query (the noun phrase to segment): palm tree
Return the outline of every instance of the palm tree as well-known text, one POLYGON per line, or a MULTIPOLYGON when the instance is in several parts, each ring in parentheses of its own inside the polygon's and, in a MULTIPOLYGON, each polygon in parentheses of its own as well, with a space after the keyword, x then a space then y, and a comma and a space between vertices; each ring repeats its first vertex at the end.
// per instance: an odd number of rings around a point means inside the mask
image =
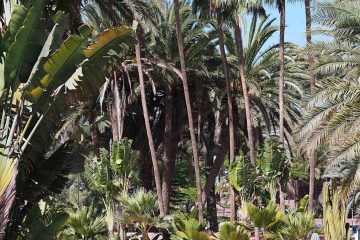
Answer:
POLYGON ((355 36, 359 27, 356 15, 356 10, 359 6, 359 1, 346 1, 348 2, 322 3, 317 5, 317 10, 314 15, 314 20, 319 23, 324 25, 329 29, 321 30, 335 38, 331 43, 318 42, 311 45, 307 52, 317 57, 316 67, 316 71, 322 78, 318 79, 316 92, 310 97, 306 106, 306 110, 298 137, 301 141, 300 147, 309 154, 313 152, 320 147, 325 148, 329 153, 327 165, 331 167, 340 164, 348 164, 347 170, 351 166, 352 171, 344 171, 346 184, 343 192, 347 195, 357 188, 357 160, 359 156, 359 115, 358 106, 360 101, 359 94, 360 87, 358 69, 360 62, 359 41, 355 36))
MULTIPOLYGON (((278 4, 280 13, 280 30, 279 53, 279 63, 280 67, 279 78, 279 143, 283 145, 284 145, 285 136, 284 123, 284 89, 285 67, 285 23, 285 14, 286 14, 285 10, 285 6, 286 0, 278 0, 278 4)), ((285 212, 285 199, 281 184, 279 184, 280 204, 280 208, 282 213, 284 214, 285 212)))
POLYGON ((137 38, 137 43, 135 47, 136 53, 136 60, 138 68, 139 79, 140 83, 141 96, 141 100, 143 109, 143 113, 148 139, 151 156, 152 161, 155 180, 156 189, 160 206, 160 215, 163 216, 165 215, 164 209, 162 193, 161 186, 160 172, 159 171, 158 164, 156 156, 156 152, 153 138, 152 136, 150 123, 147 106, 146 100, 144 80, 142 65, 141 60, 141 51, 140 47, 139 34, 137 38))
MULTIPOLYGON (((246 41, 244 45, 245 67, 248 84, 251 95, 250 101, 254 122, 257 126, 261 125, 263 130, 262 134, 257 133, 255 136, 260 143, 263 143, 262 137, 263 133, 269 136, 277 135, 279 127, 279 111, 278 98, 279 94, 278 90, 275 86, 279 78, 278 49, 278 44, 264 48, 265 45, 269 38, 275 34, 278 30, 277 26, 272 25, 275 19, 270 19, 266 17, 258 17, 255 15, 247 26, 245 31, 246 41)), ((291 44, 285 44, 286 57, 290 60, 286 62, 285 89, 284 97, 288 103, 285 109, 284 118, 285 116, 285 132, 287 144, 286 146, 290 153, 295 146, 295 142, 292 136, 292 130, 297 123, 301 115, 301 100, 304 94, 304 88, 308 81, 307 69, 302 67, 304 63, 297 58, 299 49, 295 46, 291 44)), ((229 56, 236 55, 236 43, 234 42, 229 48, 229 56)))
POLYGON ((189 93, 187 76, 186 71, 186 66, 184 52, 183 36, 182 35, 180 18, 179 9, 179 4, 178 0, 174 0, 174 11, 176 22, 176 29, 178 46, 180 61, 182 77, 184 95, 185 99, 188 118, 189 127, 193 154, 195 170, 196 185, 197 193, 197 197, 198 217, 199 221, 203 221, 203 211, 201 182, 200 169, 200 164, 198 154, 197 144, 194 126, 192 112, 190 97, 189 93))
MULTIPOLYGON (((181 85, 181 71, 175 67, 179 65, 178 50, 176 42, 175 19, 172 5, 167 7, 166 14, 161 14, 157 15, 158 32, 154 37, 155 41, 147 38, 147 34, 143 36, 143 40, 148 43, 147 51, 143 51, 143 65, 147 70, 146 74, 149 77, 157 88, 164 89, 165 93, 165 115, 164 138, 158 139, 159 143, 159 150, 164 150, 163 155, 164 168, 163 169, 163 195, 164 207, 168 212, 171 189, 171 183, 173 176, 178 145, 184 127, 189 126, 180 119, 175 116, 184 116, 187 112, 182 112, 180 108, 174 109, 175 104, 183 104, 182 100, 175 97, 178 91, 177 87, 181 85), (170 125, 177 123, 177 129, 170 125)), ((184 39, 185 56, 187 65, 187 70, 194 82, 201 79, 204 85, 211 81, 212 71, 212 61, 221 62, 217 59, 215 44, 212 42, 216 39, 216 35, 214 31, 207 32, 204 30, 207 25, 199 21, 193 14, 189 5, 185 4, 180 6, 180 14, 183 21, 183 32, 184 36, 189 36, 184 39)), ((203 197, 203 203, 206 198, 203 197)))
POLYGON ((150 192, 147 192, 143 189, 137 189, 130 197, 127 193, 119 195, 118 199, 122 207, 123 211, 119 217, 119 221, 124 224, 134 224, 141 231, 142 235, 142 239, 150 240, 148 233, 149 233, 150 228, 154 227, 162 229, 165 229, 169 227, 168 218, 158 217, 159 205, 156 196, 150 192))
MULTIPOLYGON (((280 109, 279 115, 280 113, 279 120, 279 140, 280 144, 284 144, 284 89, 285 67, 285 29, 286 25, 285 20, 285 5, 286 1, 284 0, 279 0, 278 4, 280 13, 280 31, 279 52, 279 62, 280 66, 279 81, 279 111, 280 109)), ((281 207, 283 214, 284 212, 284 207, 281 203, 281 207)))
MULTIPOLYGON (((309 168, 310 172, 309 177, 309 206, 308 204, 309 212, 313 210, 314 201, 315 179, 316 152, 311 152, 309 156, 309 168)), ((311 18, 311 0, 306 0, 304 1, 305 5, 306 25, 306 36, 307 46, 311 45, 312 41, 312 35, 311 30, 312 32, 311 23, 312 19, 311 18)), ((310 88, 311 92, 315 92, 315 80, 314 63, 314 59, 311 53, 308 57, 309 72, 310 80, 310 88)))
MULTIPOLYGON (((227 58, 225 47, 224 35, 223 30, 223 18, 224 14, 220 8, 212 9, 207 9, 211 6, 215 6, 217 4, 213 1, 201 1, 201 3, 194 1, 193 4, 195 8, 205 8, 206 15, 211 15, 213 10, 216 14, 216 23, 217 23, 216 27, 219 40, 219 45, 223 68, 226 85, 227 102, 228 110, 229 139, 229 162, 232 163, 234 159, 235 151, 234 127, 233 106, 232 93, 232 89, 227 58)), ((236 216, 235 195, 234 191, 231 187, 230 192, 230 221, 233 222, 236 220, 236 216)))
MULTIPOLYGON (((285 111, 284 93, 285 81, 285 30, 286 24, 285 20, 286 16, 286 0, 270 0, 269 3, 276 5, 280 13, 280 28, 279 51, 279 64, 280 68, 279 75, 279 80, 278 84, 279 90, 279 142, 284 145, 285 137, 284 113, 285 111)), ((280 185, 279 184, 280 204, 281 213, 285 213, 285 201, 284 194, 280 185)))
MULTIPOLYGON (((244 100, 244 104, 246 117, 246 122, 248 137, 248 144, 250 155, 251 164, 256 165, 256 154, 254 137, 253 130, 253 123, 252 116, 250 108, 250 104, 248 88, 245 69, 245 64, 243 44, 242 33, 242 27, 240 23, 240 15, 246 8, 241 1, 236 1, 230 0, 230 8, 234 8, 236 10, 233 14, 233 26, 235 30, 235 36, 237 47, 237 54, 239 66, 239 76, 244 100)), ((251 7, 258 8, 259 6, 258 1, 251 7)))
POLYGON ((156 188, 159 204, 160 202, 160 213, 163 217, 165 215, 164 208, 161 185, 160 171, 159 170, 155 146, 151 130, 150 122, 146 98, 144 78, 141 54, 141 45, 140 41, 142 32, 145 26, 152 28, 155 26, 153 16, 154 15, 148 14, 151 6, 148 2, 138 0, 134 0, 123 3, 125 2, 110 3, 105 4, 100 1, 95 1, 115 26, 120 24, 124 20, 130 25, 134 20, 141 25, 136 29, 137 39, 137 43, 135 46, 136 61, 138 73, 138 76, 140 84, 141 100, 145 125, 148 141, 154 174, 156 188))
MULTIPOLYGON (((262 128, 269 130, 257 136, 261 138, 262 134, 275 135, 280 127, 278 119, 280 114, 278 99, 279 93, 278 88, 274 88, 274 83, 279 79, 279 75, 280 70, 278 62, 278 48, 276 45, 262 50, 264 44, 268 39, 272 35, 277 31, 277 27, 271 26, 272 20, 265 18, 260 18, 254 17, 250 26, 246 36, 248 36, 244 50, 246 59, 245 63, 245 67, 249 89, 252 94, 250 99, 252 112, 257 125, 262 125, 262 128)), ((297 49, 290 44, 286 44, 285 48, 288 59, 294 59, 294 62, 286 62, 286 66, 285 85, 287 86, 284 93, 284 97, 289 103, 286 107, 284 114, 286 125, 285 129, 288 150, 291 152, 291 146, 294 147, 294 141, 291 136, 291 130, 295 125, 301 115, 300 108, 301 110, 301 100, 303 93, 303 86, 306 79, 307 82, 307 75, 305 69, 301 68, 300 62, 295 59, 297 49)))

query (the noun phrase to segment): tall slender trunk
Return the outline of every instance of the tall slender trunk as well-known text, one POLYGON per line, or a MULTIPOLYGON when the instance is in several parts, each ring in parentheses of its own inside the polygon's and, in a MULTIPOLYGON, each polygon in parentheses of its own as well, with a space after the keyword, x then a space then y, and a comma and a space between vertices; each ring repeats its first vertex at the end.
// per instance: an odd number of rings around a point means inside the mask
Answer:
POLYGON ((235 34, 238 50, 239 72, 240 70, 240 79, 242 87, 244 102, 246 117, 247 128, 248 134, 248 144, 250 155, 251 162, 254 166, 256 163, 256 159, 255 148, 253 132, 253 126, 250 107, 250 103, 248 94, 248 90, 246 81, 245 68, 245 63, 243 49, 243 43, 241 29, 240 20, 237 16, 234 20, 235 34))
POLYGON ((203 104, 202 106, 203 97, 203 93, 204 89, 202 80, 203 79, 199 78, 195 80, 196 94, 196 103, 198 112, 197 113, 197 141, 200 146, 202 141, 201 136, 202 118, 203 104))
POLYGON ((180 60, 182 76, 183 84, 183 90, 184 92, 187 111, 189 127, 192 145, 192 148, 194 160, 195 173, 196 181, 198 212, 198 217, 199 221, 203 221, 203 214, 202 195, 201 186, 200 165, 198 155, 198 151, 193 120, 191 104, 188 87, 188 83, 187 79, 185 59, 184 52, 184 47, 182 34, 181 29, 179 11, 179 4, 178 0, 174 0, 174 11, 176 22, 176 26, 177 40, 180 60))
MULTIPOLYGON (((316 152, 314 151, 309 154, 309 172, 310 170, 309 177, 309 203, 308 208, 310 212, 314 209, 314 205, 315 183, 315 176, 316 156, 316 152)), ((306 37, 307 45, 310 45, 312 41, 312 37, 311 30, 312 32, 311 23, 311 0, 305 0, 306 23, 306 37)), ((314 68, 314 60, 312 55, 309 55, 308 58, 309 69, 310 83, 310 88, 311 92, 314 92, 315 88, 315 81, 316 81, 315 77, 314 68)))
POLYGON ((153 171, 152 162, 149 158, 149 154, 148 141, 146 138, 146 132, 144 135, 144 129, 141 129, 141 134, 138 136, 143 138, 139 140, 140 144, 139 155, 140 163, 141 161, 140 167, 140 171, 141 183, 143 188, 148 191, 152 191, 154 188, 152 179, 153 180, 154 179, 153 175, 153 171))
MULTIPOLYGON (((305 0, 305 4, 306 20, 306 37, 307 45, 310 45, 312 42, 312 28, 311 21, 312 23, 311 8, 311 0, 305 0)), ((316 81, 314 69, 314 59, 312 55, 310 54, 308 57, 309 69, 310 83, 310 87, 312 93, 315 89, 315 85, 316 81)))
POLYGON ((139 77, 141 94, 141 99, 143 111, 143 113, 146 129, 148 140, 151 157, 153 166, 154 178, 155 178, 156 190, 159 203, 160 215, 160 216, 164 216, 164 211, 162 195, 161 184, 160 173, 158 167, 158 163, 157 161, 155 148, 153 139, 151 129, 148 112, 146 98, 143 72, 141 60, 141 50, 140 46, 139 37, 138 40, 136 44, 136 59, 139 77))
POLYGON ((309 154, 309 200, 308 209, 309 211, 313 211, 314 209, 315 198, 314 200, 315 193, 315 180, 316 182, 315 176, 316 158, 316 152, 314 151, 309 154))
POLYGON ((218 152, 217 153, 215 161, 214 161, 210 171, 208 175, 206 176, 206 180, 203 193, 203 202, 204 204, 206 200, 209 195, 212 188, 215 184, 215 181, 218 174, 224 162, 229 149, 229 141, 228 132, 226 132, 221 139, 222 145, 218 152))
POLYGON ((214 232, 218 232, 219 230, 219 226, 217 214, 216 194, 215 190, 215 186, 214 184, 206 200, 207 202, 207 213, 208 211, 207 218, 209 223, 210 229, 214 232))
MULTIPOLYGON (((227 99, 228 109, 228 114, 229 136, 229 143, 230 147, 229 152, 229 159, 230 163, 232 163, 234 159, 235 152, 234 131, 233 109, 232 100, 232 90, 229 73, 228 68, 228 62, 227 62, 225 49, 224 38, 223 32, 220 19, 220 16, 218 15, 217 19, 218 29, 219 43, 224 72, 226 84, 227 99)), ((235 197, 235 193, 233 187, 231 187, 230 192, 230 221, 232 222, 236 221, 236 212, 235 197)))
POLYGON ((173 94, 174 90, 170 87, 166 92, 165 103, 165 119, 164 142, 164 146, 163 161, 164 165, 163 174, 162 193, 164 209, 164 213, 167 214, 169 213, 170 194, 171 194, 172 182, 174 171, 176 157, 177 151, 177 139, 179 139, 175 136, 174 129, 173 121, 174 111, 173 98, 174 98, 173 94))
MULTIPOLYGON (((217 113, 212 112, 208 117, 207 128, 207 132, 209 133, 207 136, 208 141, 204 141, 204 145, 206 150, 206 164, 207 168, 212 169, 214 162, 214 148, 216 139, 215 134, 217 126, 221 126, 219 124, 215 124, 215 118, 216 120, 215 114, 217 113)), ((209 221, 210 228, 213 232, 217 232, 218 230, 217 212, 216 205, 215 184, 213 184, 211 189, 208 194, 206 198, 203 195, 203 201, 206 201, 207 205, 207 216, 206 216, 208 223, 209 221)), ((209 173, 207 171, 206 178, 208 178, 209 173)), ((203 194, 206 191, 204 190, 203 194)))
MULTIPOLYGON (((279 141, 282 146, 284 146, 284 89, 285 67, 285 59, 284 55, 285 47, 284 45, 285 41, 285 4, 286 0, 282 0, 281 2, 280 9, 280 31, 279 54, 279 62, 280 66, 279 81, 279 132, 279 141)), ((285 201, 281 186, 279 187, 280 195, 280 209, 283 214, 285 213, 285 201)))

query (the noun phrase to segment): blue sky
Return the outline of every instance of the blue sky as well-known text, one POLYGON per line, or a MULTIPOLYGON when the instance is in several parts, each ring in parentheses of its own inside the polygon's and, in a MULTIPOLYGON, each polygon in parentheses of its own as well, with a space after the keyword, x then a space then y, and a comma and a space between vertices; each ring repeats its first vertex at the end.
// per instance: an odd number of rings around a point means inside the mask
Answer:
MULTIPOLYGON (((297 2, 290 4, 288 3, 286 6, 286 26, 285 41, 290 42, 297 44, 301 46, 305 46, 306 42, 305 35, 305 8, 303 2, 297 2)), ((267 8, 267 14, 270 15, 269 19, 276 18, 275 25, 279 25, 279 20, 280 16, 277 8, 267 8)), ((268 44, 271 45, 279 42, 279 34, 278 32, 269 40, 268 44)), ((313 41, 319 40, 323 40, 326 38, 319 36, 314 36, 313 41)), ((313 28, 317 26, 313 24, 313 28)))

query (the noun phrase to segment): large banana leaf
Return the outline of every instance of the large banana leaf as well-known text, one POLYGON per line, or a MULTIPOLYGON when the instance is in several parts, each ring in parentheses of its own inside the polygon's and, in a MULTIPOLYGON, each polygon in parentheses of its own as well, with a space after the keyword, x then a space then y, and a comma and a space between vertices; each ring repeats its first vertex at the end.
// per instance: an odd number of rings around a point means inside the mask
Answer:
MULTIPOLYGON (((5 61, 1 61, 0 70, 1 81, 0 85, 4 100, 0 106, 0 172, 4 169, 10 158, 19 163, 11 173, 2 174, 0 198, 3 202, 1 211, 4 205, 10 211, 11 203, 7 196, 12 196, 15 192, 15 178, 16 180, 17 196, 12 216, 11 226, 20 224, 27 211, 28 206, 42 198, 51 192, 59 193, 66 182, 72 160, 72 155, 75 144, 68 142, 62 143, 52 155, 48 153, 54 146, 54 136, 64 123, 67 116, 72 113, 73 109, 72 95, 76 96, 78 101, 86 101, 96 94, 99 87, 103 84, 111 69, 122 62, 135 42, 132 29, 124 27, 109 30, 99 36, 94 43, 89 45, 92 28, 86 25, 80 27, 79 34, 70 36, 61 44, 66 28, 66 16, 60 12, 51 19, 44 14, 44 0, 32 0, 32 5, 16 6, 7 31, 1 41, 2 46, 10 45, 5 54, 5 61), (11 181, 7 180, 9 175, 12 175, 11 181)), ((0 218, 4 219, 2 227, 6 225, 7 215, 0 211, 0 218)))
MULTIPOLYGON (((29 99, 32 103, 36 103, 44 95, 45 91, 48 93, 52 93, 55 89, 66 82, 66 81, 73 73, 77 68, 77 64, 79 64, 84 58, 82 54, 84 48, 91 33, 91 28, 86 25, 82 25, 79 30, 81 35, 75 35, 68 38, 62 45, 47 61, 43 67, 46 73, 46 75, 37 83, 32 83, 35 85, 40 85, 31 90, 29 94, 29 99)), ((44 98, 42 98, 42 102, 38 103, 41 105, 42 103, 46 102, 44 98)), ((44 108, 40 109, 44 112, 44 108)))
MULTIPOLYGON (((95 46, 99 49, 93 52, 91 56, 77 69, 81 69, 84 65, 83 77, 78 79, 76 86, 67 91, 67 95, 72 94, 76 94, 80 100, 82 95, 88 98, 105 82, 105 77, 107 73, 101 67, 110 69, 114 64, 114 60, 124 56, 127 51, 135 41, 132 35, 131 29, 123 27, 118 30, 110 30, 101 35, 101 38, 97 38, 97 42, 93 45, 90 45, 88 49, 95 46), (111 49, 116 49, 118 53, 116 58, 108 58, 108 54, 111 49), (118 38, 114 38, 114 31, 118 33, 118 38), (107 47, 107 52, 102 49, 107 47), (110 37, 106 38, 109 33, 110 37)), ((22 161, 21 165, 21 169, 25 170, 34 169, 42 160, 53 140, 54 130, 58 130, 61 125, 64 113, 69 111, 66 98, 64 92, 59 92, 55 98, 49 94, 44 94, 41 102, 46 103, 41 106, 40 113, 43 115, 34 116, 34 128, 37 122, 41 121, 41 128, 37 128, 33 133, 25 151, 21 157, 27 161, 22 161)), ((62 56, 67 57, 71 55, 69 51, 64 50, 55 52, 56 56, 51 56, 51 63, 48 60, 47 64, 51 64, 56 62, 63 63, 62 56)), ((47 68, 48 76, 52 73, 60 72, 63 70, 56 67, 52 67, 48 65, 47 68)), ((83 45, 75 42, 80 50, 83 45)), ((73 78, 69 78, 67 84, 73 80, 73 78)), ((62 65, 67 69, 66 63, 62 65)), ((52 79, 54 82, 58 76, 52 79)), ((77 51, 72 48, 73 53, 77 51)), ((65 48, 64 44, 60 49, 65 48)), ((53 85, 60 85, 57 82, 53 85)), ((61 81, 62 85, 65 82, 61 81)))
POLYGON ((129 49, 135 44, 135 38, 131 37, 133 30, 128 27, 123 26, 118 28, 108 30, 98 36, 95 43, 89 45, 89 47, 84 52, 86 59, 72 76, 68 80, 66 83, 66 88, 70 89, 77 89, 81 91, 74 91, 78 95, 75 97, 85 96, 97 89, 105 82, 105 77, 104 73, 108 74, 110 69, 115 66, 113 64, 124 58, 129 49), (85 77, 87 81, 84 81, 85 77))
POLYGON ((11 83, 14 91, 17 87, 20 82, 26 82, 33 67, 32 63, 38 58, 38 54, 41 52, 42 46, 44 43, 44 39, 42 36, 46 35, 46 31, 45 25, 41 20, 43 12, 44 4, 44 0, 35 0, 33 4, 28 13, 21 26, 15 35, 15 41, 11 44, 9 49, 7 52, 5 62, 5 81, 7 85, 11 83))
POLYGON ((39 80, 46 75, 45 70, 44 72, 43 66, 46 62, 50 54, 54 53, 55 50, 58 50, 62 43, 63 39, 63 35, 65 30, 68 25, 68 19, 66 15, 62 12, 58 12, 53 18, 54 24, 55 24, 47 38, 46 42, 45 42, 41 52, 33 68, 28 81, 30 85, 31 84, 38 86, 39 84, 39 80))

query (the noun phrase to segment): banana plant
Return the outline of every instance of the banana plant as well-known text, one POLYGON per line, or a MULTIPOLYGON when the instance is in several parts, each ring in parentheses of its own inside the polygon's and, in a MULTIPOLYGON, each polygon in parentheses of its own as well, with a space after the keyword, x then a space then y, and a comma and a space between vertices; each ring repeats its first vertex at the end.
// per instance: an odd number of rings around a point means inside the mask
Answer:
POLYGON ((118 210, 115 198, 121 193, 126 194, 128 193, 129 183, 129 177, 132 173, 131 168, 131 164, 133 161, 135 156, 133 151, 131 148, 131 141, 124 138, 124 139, 110 143, 110 152, 105 149, 100 149, 100 159, 87 163, 85 170, 85 177, 88 183, 91 187, 100 193, 106 210, 106 219, 109 235, 109 239, 113 239, 115 231, 115 217, 118 213, 118 210))
POLYGON ((66 182, 66 177, 68 165, 61 152, 66 153, 74 147, 73 139, 68 139, 54 152, 53 146, 55 133, 61 128, 67 115, 74 110, 75 103, 85 102, 93 96, 104 82, 111 69, 123 61, 134 46, 135 40, 132 29, 124 26, 107 30, 96 37, 95 41, 91 42, 92 28, 86 24, 79 27, 77 35, 67 36, 68 18, 63 12, 59 12, 50 17, 46 12, 45 0, 28 0, 25 5, 17 4, 13 5, 11 18, 5 29, 1 34, 1 48, 3 52, 0 62, 0 184, 0 239, 4 239, 6 228, 16 229, 26 214, 26 210, 33 204, 51 192, 59 192, 66 182), (17 200, 13 203, 15 192, 17 200))
POLYGON ((22 238, 32 240, 36 239, 41 240, 54 239, 64 226, 69 218, 69 214, 63 211, 51 208, 47 209, 40 209, 40 204, 36 204, 31 210, 24 221, 23 226, 26 229, 23 234, 22 238))
POLYGON ((262 153, 257 156, 257 163, 254 167, 249 161, 248 156, 243 156, 241 155, 236 157, 236 161, 230 166, 230 175, 229 179, 231 184, 239 191, 242 202, 249 202, 253 201, 257 198, 260 198, 264 196, 269 197, 272 201, 276 201, 277 186, 285 182, 289 175, 289 170, 290 166, 288 160, 287 160, 283 150, 279 146, 279 144, 275 141, 266 140, 262 149, 262 153))

